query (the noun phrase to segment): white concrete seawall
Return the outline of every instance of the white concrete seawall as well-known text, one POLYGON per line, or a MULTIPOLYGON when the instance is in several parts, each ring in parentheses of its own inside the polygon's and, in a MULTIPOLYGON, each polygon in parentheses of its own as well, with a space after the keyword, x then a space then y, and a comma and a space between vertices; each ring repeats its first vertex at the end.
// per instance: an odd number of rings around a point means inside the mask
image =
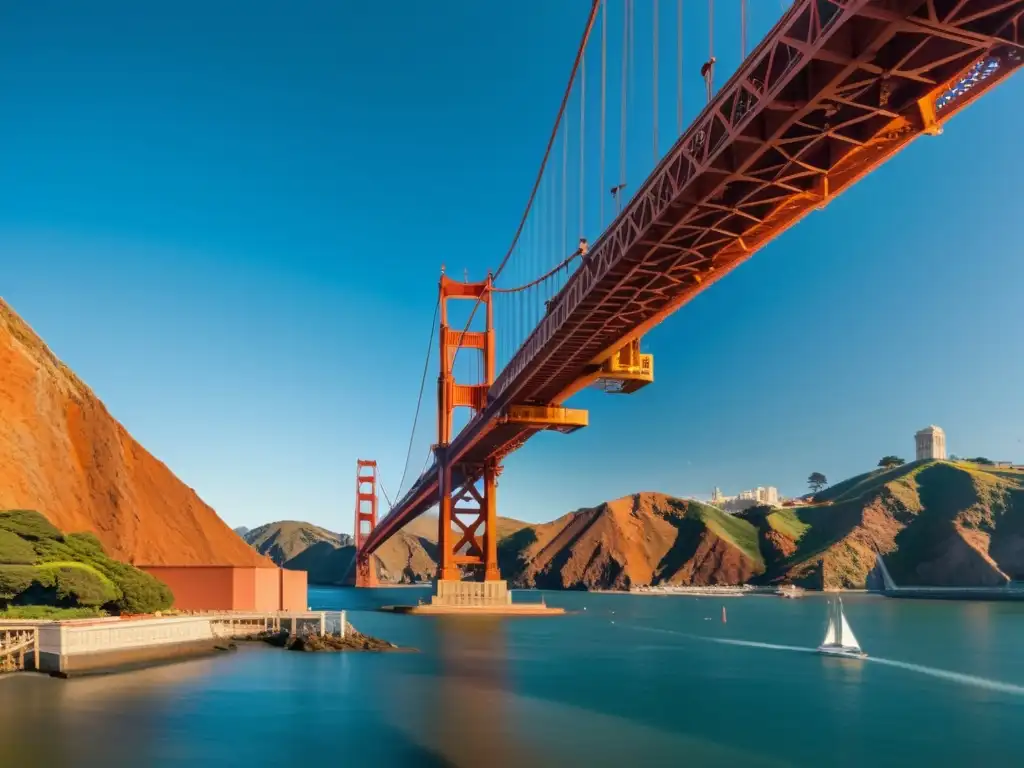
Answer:
POLYGON ((61 674, 107 671, 212 653, 230 637, 253 635, 274 628, 303 632, 344 634, 347 624, 344 612, 320 612, 286 613, 260 613, 175 616, 134 619, 106 618, 37 623, 39 634, 39 671, 61 674))

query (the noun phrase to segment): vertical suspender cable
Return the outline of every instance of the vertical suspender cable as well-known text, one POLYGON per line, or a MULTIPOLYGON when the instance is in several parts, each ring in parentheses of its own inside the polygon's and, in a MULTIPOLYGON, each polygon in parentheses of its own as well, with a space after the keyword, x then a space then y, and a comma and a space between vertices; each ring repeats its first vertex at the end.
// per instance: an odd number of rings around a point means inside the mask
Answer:
POLYGON ((683 29, 683 0, 677 0, 676 18, 677 22, 677 104, 677 135, 682 135, 683 129, 683 39, 682 31, 683 29))
POLYGON ((627 2, 629 42, 628 42, 630 78, 629 85, 629 93, 631 96, 635 94, 635 74, 636 70, 635 65, 635 3, 631 0, 627 2))
MULTIPOLYGON (((529 214, 532 208, 553 148, 556 140, 559 124, 563 120, 573 84, 599 9, 599 0, 592 0, 591 6, 586 25, 576 55, 565 91, 560 104, 556 119, 546 145, 539 169, 522 215, 512 240, 504 256, 492 274, 492 279, 496 280, 500 277, 513 253, 521 235, 529 214)), ((459 343, 454 352, 456 358, 462 346, 462 342, 481 303, 480 297, 474 303, 459 343)))
POLYGON ((660 0, 654 0, 653 11, 653 35, 652 46, 653 54, 652 77, 652 90, 653 96, 652 107, 653 113, 652 117, 653 131, 653 147, 654 165, 656 166, 659 160, 658 143, 658 11, 660 0))
POLYGON ((606 132, 606 98, 607 76, 607 17, 608 11, 607 0, 602 0, 602 27, 601 60, 601 101, 600 108, 601 114, 600 133, 599 210, 599 231, 603 232, 604 228, 605 160, 606 132))
POLYGON ((709 58, 706 64, 706 71, 705 75, 707 91, 707 102, 711 102, 714 90, 714 66, 715 62, 714 51, 714 0, 709 0, 709 12, 708 16, 709 36, 709 58))
POLYGON ((585 54, 581 62, 580 96, 580 124, 579 139, 580 143, 579 164, 579 238, 585 237, 585 135, 586 75, 585 54))
POLYGON ((747 0, 740 0, 741 6, 741 46, 742 60, 746 60, 747 46, 747 0))
MULTIPOLYGON (((625 17, 623 26, 621 87, 620 112, 620 143, 619 176, 618 190, 616 194, 616 201, 620 199, 626 183, 626 167, 627 155, 626 151, 627 141, 627 118, 628 84, 629 21, 631 0, 625 0, 625 17)), ((622 209, 619 204, 617 211, 622 209)))
POLYGON ((421 408, 429 364, 433 347, 434 337, 438 327, 438 314, 440 306, 440 298, 438 298, 434 308, 427 348, 419 390, 412 428, 409 441, 405 463, 399 486, 398 494, 400 498, 409 468, 409 463, 421 408))
MULTIPOLYGON (((714 0, 709 0, 709 59, 714 61, 714 0)), ((712 82, 712 88, 713 86, 713 80, 712 82)))
POLYGON ((567 226, 567 167, 568 145, 568 119, 563 126, 562 178, 562 240, 561 255, 564 256, 568 251, 567 226))

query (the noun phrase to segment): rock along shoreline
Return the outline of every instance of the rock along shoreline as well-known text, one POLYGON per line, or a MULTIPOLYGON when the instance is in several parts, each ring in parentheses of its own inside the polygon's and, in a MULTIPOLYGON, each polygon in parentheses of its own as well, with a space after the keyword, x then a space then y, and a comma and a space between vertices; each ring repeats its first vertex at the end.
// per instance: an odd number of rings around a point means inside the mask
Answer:
POLYGON ((413 648, 403 648, 384 640, 363 634, 349 624, 345 636, 310 634, 294 635, 287 631, 266 632, 237 640, 260 641, 277 648, 301 652, 418 652, 413 648))

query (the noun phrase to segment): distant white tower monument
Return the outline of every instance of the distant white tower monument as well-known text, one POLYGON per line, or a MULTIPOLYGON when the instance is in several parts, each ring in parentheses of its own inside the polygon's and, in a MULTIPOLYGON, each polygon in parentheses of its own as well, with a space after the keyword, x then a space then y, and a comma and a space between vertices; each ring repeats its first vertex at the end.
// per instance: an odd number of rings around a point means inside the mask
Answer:
POLYGON ((946 459, 946 439, 944 431, 938 426, 931 425, 915 433, 916 455, 916 460, 931 459, 946 459))

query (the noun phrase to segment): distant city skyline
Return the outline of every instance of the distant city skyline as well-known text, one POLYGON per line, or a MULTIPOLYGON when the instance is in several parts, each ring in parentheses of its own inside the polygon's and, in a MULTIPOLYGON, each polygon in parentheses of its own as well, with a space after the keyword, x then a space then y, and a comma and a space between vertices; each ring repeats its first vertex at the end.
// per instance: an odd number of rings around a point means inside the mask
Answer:
MULTIPOLYGON (((241 15, 222 5, 187 0, 159 9, 126 0, 101 4, 9 4, 0 31, 6 70, 0 114, 6 184, 0 186, 0 292, 139 440, 234 527, 297 518, 340 532, 352 532, 356 459, 377 459, 388 495, 399 493, 442 262, 454 274, 483 277, 505 254, 533 181, 582 25, 580 5, 527 0, 512 14, 481 3, 456 3, 446 15, 427 3, 306 4, 288 10, 257 0, 241 15)), ((583 391, 569 405, 590 410, 590 426, 571 435, 543 434, 509 457, 499 483, 498 514, 536 522, 646 489, 687 498, 768 478, 783 496, 802 496, 811 471, 835 481, 872 469, 884 454, 909 455, 909 437, 924 424, 943 424, 960 455, 1024 462, 1024 401, 1018 394, 1024 363, 1012 344, 1024 326, 1019 228, 1024 76, 1017 75, 952 120, 940 136, 923 138, 820 211, 815 211, 643 338, 643 351, 654 355, 655 383, 632 396, 583 391)), ((687 123, 704 107, 699 69, 708 41, 700 3, 684 33, 687 123)), ((432 367, 404 487, 420 472, 436 434, 432 367)), ((652 161, 650 116, 630 125, 628 195, 652 161)), ((778 3, 750 3, 749 36, 753 45, 778 17, 778 3)), ((719 51, 716 78, 723 83, 741 55, 737 45, 719 51)), ((720 39, 739 39, 739 13, 715 18, 720 39)), ((664 108, 659 134, 667 149, 675 128, 674 109, 664 108)), ((646 98, 649 78, 637 77, 638 98, 646 98)))
POLYGON ((711 499, 711 503, 726 511, 740 511, 750 506, 759 505, 777 506, 780 502, 781 498, 777 488, 773 486, 758 486, 752 489, 740 491, 735 495, 730 496, 723 494, 719 488, 715 487, 711 499))

